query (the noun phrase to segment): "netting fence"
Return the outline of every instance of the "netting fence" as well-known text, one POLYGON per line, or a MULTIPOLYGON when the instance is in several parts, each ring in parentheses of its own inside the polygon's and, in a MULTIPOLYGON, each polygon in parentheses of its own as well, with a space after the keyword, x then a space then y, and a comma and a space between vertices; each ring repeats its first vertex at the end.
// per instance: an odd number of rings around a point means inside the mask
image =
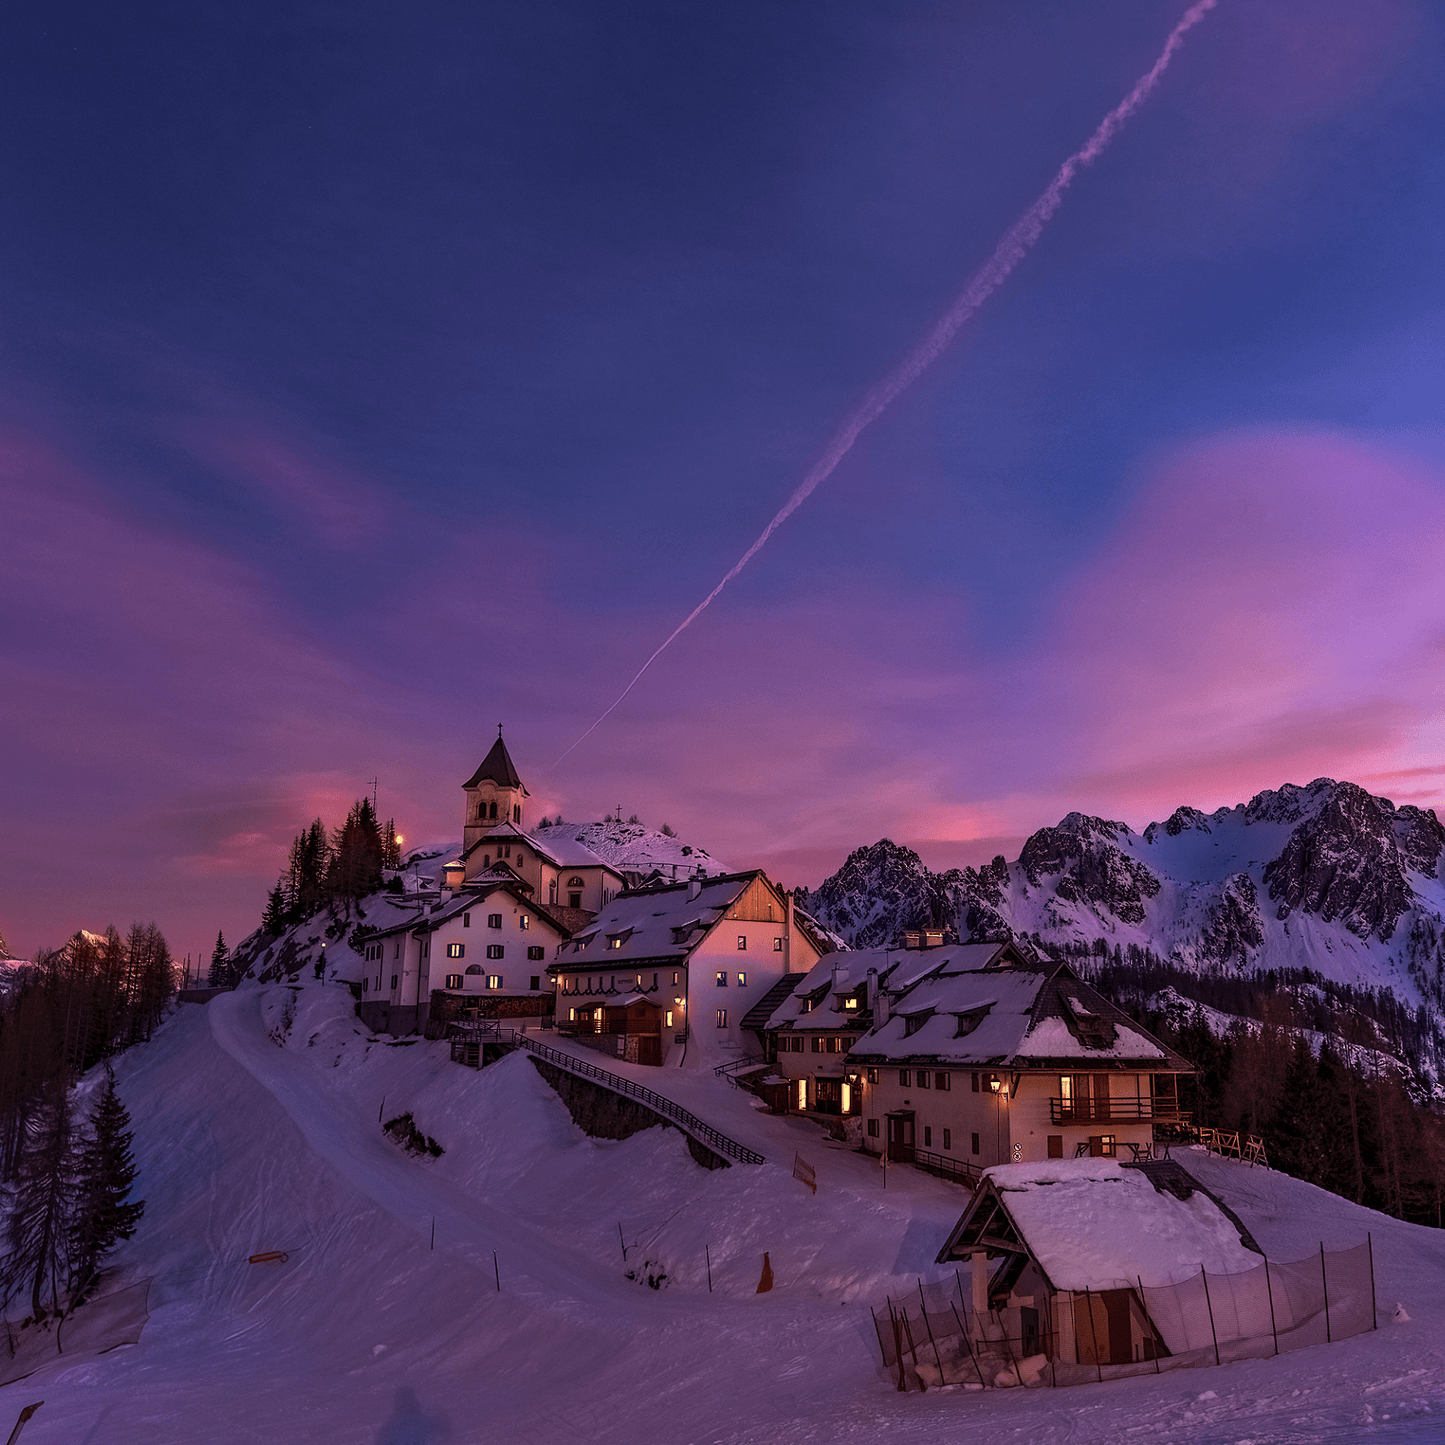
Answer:
POLYGON ((902 1390, 950 1385, 973 1389, 1063 1386, 1267 1356, 1344 1339, 1377 1328, 1372 1241, 1286 1263, 1267 1259, 1251 1270, 1233 1274, 1198 1273, 1174 1284, 1034 1296, 1035 1302, 979 1311, 972 1308, 963 1276, 919 1286, 915 1295, 889 1298, 872 1312, 883 1364, 902 1390))

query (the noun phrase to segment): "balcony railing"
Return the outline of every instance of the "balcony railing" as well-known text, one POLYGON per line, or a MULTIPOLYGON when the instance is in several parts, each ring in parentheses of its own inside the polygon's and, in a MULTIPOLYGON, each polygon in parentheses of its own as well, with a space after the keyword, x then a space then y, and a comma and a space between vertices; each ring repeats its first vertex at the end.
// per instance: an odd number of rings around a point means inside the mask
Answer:
POLYGON ((556 1025, 557 1032, 567 1039, 579 1039, 583 1041, 592 1038, 604 1038, 611 1034, 630 1034, 634 1036, 648 1034, 657 1039, 662 1031, 658 1029, 642 1029, 629 1027, 627 1019, 617 1019, 605 1024, 599 1029, 595 1024, 585 1023, 560 1023, 556 1025))
POLYGON ((1161 1099, 1114 1097, 1106 1099, 1068 1099, 1055 1097, 1050 1100, 1051 1120, 1054 1125, 1146 1121, 1176 1123, 1190 1123, 1192 1112, 1179 1108, 1175 1102, 1161 1099))

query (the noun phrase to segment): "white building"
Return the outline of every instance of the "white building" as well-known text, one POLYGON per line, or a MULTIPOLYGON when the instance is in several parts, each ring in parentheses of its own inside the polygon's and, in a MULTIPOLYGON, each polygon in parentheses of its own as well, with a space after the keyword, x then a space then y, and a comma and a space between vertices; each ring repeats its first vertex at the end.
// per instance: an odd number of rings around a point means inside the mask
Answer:
POLYGON ((556 1026, 565 1033, 608 1040, 617 1056, 678 1067, 707 1067, 761 1053, 757 1038, 744 1028, 744 1016, 789 974, 810 970, 823 951, 808 922, 796 915, 791 897, 756 870, 625 892, 609 902, 593 921, 560 947, 549 969, 556 982, 556 1026))

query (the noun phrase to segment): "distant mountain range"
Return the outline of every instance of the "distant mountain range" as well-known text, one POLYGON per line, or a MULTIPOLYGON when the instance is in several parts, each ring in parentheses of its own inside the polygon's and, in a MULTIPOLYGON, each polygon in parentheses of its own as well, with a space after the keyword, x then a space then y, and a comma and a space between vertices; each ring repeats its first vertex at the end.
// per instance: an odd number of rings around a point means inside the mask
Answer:
POLYGON ((798 899, 810 912, 856 947, 891 946, 903 929, 929 925, 956 929, 961 939, 1025 935, 1050 952, 1134 957, 1146 952, 1192 974, 1248 976, 1270 970, 1311 969, 1326 979, 1364 989, 1390 989, 1402 1005, 1445 1015, 1445 886, 1439 873, 1445 830, 1433 812, 1375 797, 1356 784, 1321 778, 1304 787, 1287 785, 1209 814, 1188 806, 1136 833, 1123 823, 1075 813, 1027 838, 1018 858, 936 873, 924 866, 917 854, 886 839, 853 852, 836 874, 798 899))

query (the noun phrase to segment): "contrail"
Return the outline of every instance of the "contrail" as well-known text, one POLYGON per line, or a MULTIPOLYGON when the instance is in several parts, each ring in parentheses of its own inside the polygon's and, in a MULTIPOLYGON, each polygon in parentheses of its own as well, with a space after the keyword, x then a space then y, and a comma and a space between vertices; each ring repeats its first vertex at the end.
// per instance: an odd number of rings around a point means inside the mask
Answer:
POLYGON ((940 357, 962 327, 1032 249, 1059 206, 1079 169, 1097 159, 1158 83, 1187 33, 1214 7, 1218 0, 1195 0, 1171 32, 1153 66, 1106 117, 1086 143, 1064 162, 1047 188, 1002 237, 988 261, 971 278, 961 295, 925 338, 892 373, 885 377, 850 415, 792 495, 730 571, 654 651, 617 698, 553 764, 558 765, 618 707, 661 654, 685 631, 757 554, 781 524, 834 472, 864 430, 940 357))

